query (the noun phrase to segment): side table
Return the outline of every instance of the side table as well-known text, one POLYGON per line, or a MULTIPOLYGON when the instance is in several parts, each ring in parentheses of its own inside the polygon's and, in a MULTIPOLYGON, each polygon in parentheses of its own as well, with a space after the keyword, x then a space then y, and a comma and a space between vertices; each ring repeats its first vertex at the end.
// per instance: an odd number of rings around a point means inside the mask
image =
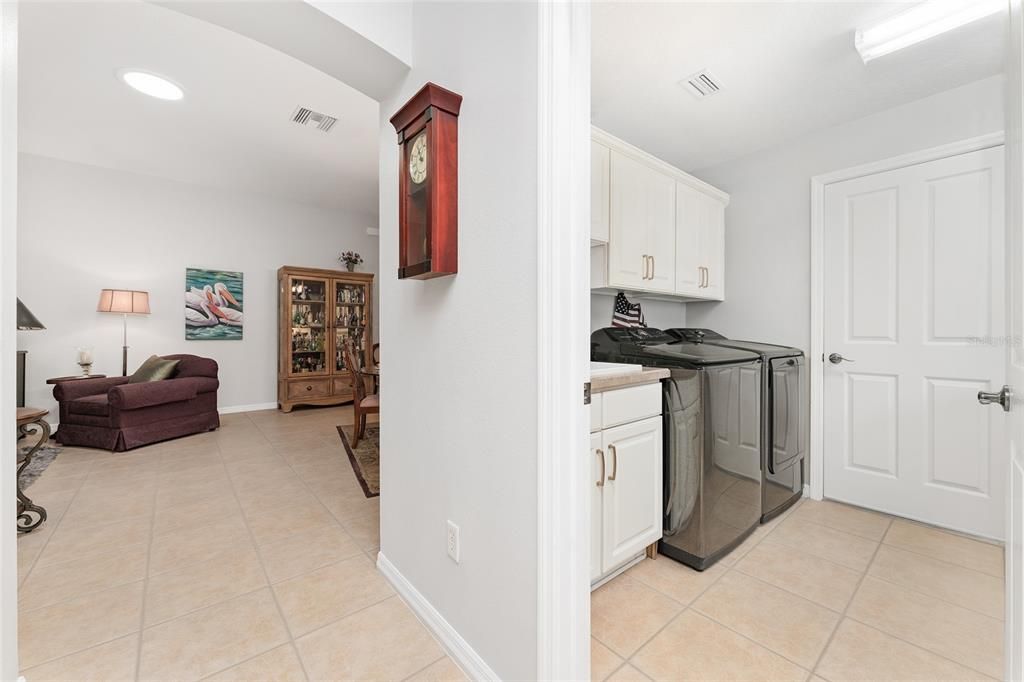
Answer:
POLYGON ((18 453, 18 466, 16 478, 17 504, 17 532, 30 532, 35 529, 47 519, 47 511, 42 507, 35 504, 22 491, 20 481, 20 475, 31 462, 37 451, 48 441, 50 434, 50 426, 44 419, 49 410, 29 407, 19 407, 17 411, 17 425, 19 437, 28 435, 31 430, 39 433, 39 440, 23 455, 18 453))
POLYGON ((87 376, 83 375, 66 376, 51 378, 46 380, 46 384, 51 385, 69 381, 73 381, 98 378, 105 378, 108 376, 104 374, 91 374, 87 376))

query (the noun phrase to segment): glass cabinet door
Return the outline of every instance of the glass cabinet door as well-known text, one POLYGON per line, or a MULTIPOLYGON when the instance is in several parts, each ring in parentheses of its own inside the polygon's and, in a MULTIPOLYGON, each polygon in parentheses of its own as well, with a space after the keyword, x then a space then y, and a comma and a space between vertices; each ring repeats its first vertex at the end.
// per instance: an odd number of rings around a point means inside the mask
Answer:
POLYGON ((290 277, 289 282, 289 294, 291 298, 290 313, 290 376, 328 373, 329 369, 327 362, 328 304, 328 280, 324 279, 290 277))
POLYGON ((367 322, 367 308, 368 302, 367 287, 362 283, 347 282, 340 280, 333 280, 334 322, 336 342, 334 352, 334 373, 347 373, 348 369, 345 364, 342 344, 350 339, 353 343, 355 359, 360 366, 354 369, 358 372, 365 360, 366 345, 365 334, 367 322))

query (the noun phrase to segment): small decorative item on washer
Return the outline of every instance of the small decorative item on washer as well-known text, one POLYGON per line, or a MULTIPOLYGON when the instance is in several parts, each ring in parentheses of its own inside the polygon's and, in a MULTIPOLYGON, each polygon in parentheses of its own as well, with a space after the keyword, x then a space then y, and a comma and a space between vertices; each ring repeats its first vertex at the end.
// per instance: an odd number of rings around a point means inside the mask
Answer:
POLYGON ((630 328, 647 326, 642 311, 641 305, 637 303, 630 303, 623 292, 619 292, 615 298, 611 325, 614 327, 626 327, 630 328))

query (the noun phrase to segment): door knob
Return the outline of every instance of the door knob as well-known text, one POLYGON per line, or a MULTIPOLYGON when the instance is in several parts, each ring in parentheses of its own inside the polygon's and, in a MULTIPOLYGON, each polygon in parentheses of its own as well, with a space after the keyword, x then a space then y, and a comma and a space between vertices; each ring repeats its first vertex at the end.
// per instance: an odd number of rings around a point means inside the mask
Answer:
POLYGON ((844 357, 838 353, 833 353, 828 356, 828 360, 833 364, 839 364, 844 361, 849 362, 855 362, 852 360, 844 357))
POLYGON ((978 402, 984 405, 993 404, 999 404, 1005 412, 1009 412, 1011 408, 1012 390, 1009 386, 1004 385, 998 393, 994 393, 979 391, 977 395, 978 402))

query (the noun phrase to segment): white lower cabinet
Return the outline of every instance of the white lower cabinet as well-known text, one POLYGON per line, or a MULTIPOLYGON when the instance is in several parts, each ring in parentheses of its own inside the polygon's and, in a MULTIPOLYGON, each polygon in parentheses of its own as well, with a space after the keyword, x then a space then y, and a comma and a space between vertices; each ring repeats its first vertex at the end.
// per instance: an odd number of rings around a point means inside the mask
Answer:
MULTIPOLYGON (((591 460, 591 578, 594 583, 644 552, 647 547, 662 537, 662 422, 659 402, 654 409, 646 393, 660 394, 660 384, 641 387, 647 390, 637 395, 636 389, 623 389, 635 395, 636 411, 634 421, 591 433, 590 454, 591 460)), ((619 391, 610 391, 605 395, 604 408, 608 407, 611 397, 619 391)))
POLYGON ((590 557, 591 573, 591 581, 593 582, 599 579, 602 573, 603 497, 603 490, 606 474, 604 463, 604 455, 601 432, 591 434, 590 440, 591 470, 591 529, 590 533, 591 543, 590 557))
POLYGON ((602 444, 606 459, 607 477, 603 492, 602 572, 610 571, 634 557, 662 536, 662 421, 660 416, 602 431, 602 444))

